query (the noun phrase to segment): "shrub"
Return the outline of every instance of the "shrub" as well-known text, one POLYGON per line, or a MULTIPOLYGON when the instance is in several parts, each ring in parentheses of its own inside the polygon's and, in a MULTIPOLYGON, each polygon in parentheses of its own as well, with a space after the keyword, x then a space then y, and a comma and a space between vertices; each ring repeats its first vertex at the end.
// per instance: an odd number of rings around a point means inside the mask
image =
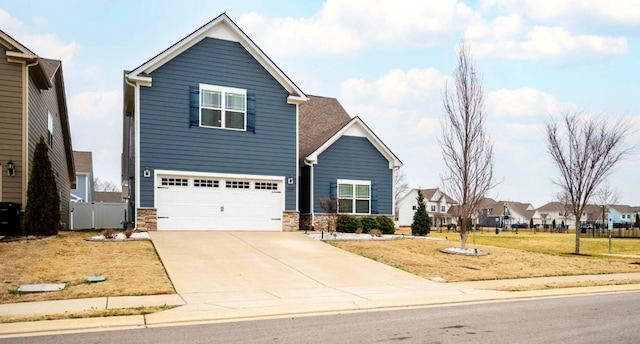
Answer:
POLYGON ((110 228, 108 228, 102 231, 102 235, 107 239, 115 239, 117 235, 117 233, 114 229, 110 228))
POLYGON ((40 136, 40 141, 36 144, 32 160, 27 191, 27 202, 25 210, 24 225, 24 235, 46 236, 57 235, 60 222, 60 201, 55 176, 49 156, 49 148, 45 141, 43 136, 40 136))
POLYGON ((364 233, 367 233, 372 229, 378 228, 378 222, 376 218, 371 216, 369 216, 360 219, 361 226, 364 233))
POLYGON ((418 204, 417 209, 413 217, 413 222, 411 226, 412 231, 412 235, 420 235, 418 236, 428 235, 430 231, 431 221, 428 214, 426 210, 426 205, 424 201, 424 197, 420 190, 418 190, 418 195, 417 200, 418 204))
POLYGON ((368 233, 373 237, 382 237, 382 233, 383 234, 381 230, 377 229, 373 229, 368 233))
POLYGON ((337 231, 345 233, 356 233, 357 229, 361 227, 359 219, 357 217, 350 215, 340 215, 337 220, 336 227, 337 231))
POLYGON ((394 234, 395 232, 395 225, 392 219, 388 217, 384 216, 378 216, 377 219, 377 228, 381 230, 383 234, 394 234))

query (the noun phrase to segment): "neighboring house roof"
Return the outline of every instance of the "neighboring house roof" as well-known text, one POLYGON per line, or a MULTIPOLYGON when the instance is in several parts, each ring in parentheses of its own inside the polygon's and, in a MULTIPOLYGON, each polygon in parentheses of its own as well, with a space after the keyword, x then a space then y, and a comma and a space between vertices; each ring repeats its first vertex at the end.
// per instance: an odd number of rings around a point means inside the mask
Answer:
POLYGON ((609 207, 616 210, 618 212, 622 214, 627 214, 634 213, 638 211, 638 208, 627 205, 621 205, 617 204, 619 205, 610 205, 609 207))
POLYGON ((97 190, 94 194, 95 202, 102 202, 119 203, 123 201, 122 194, 122 192, 99 192, 97 190))
POLYGON ((92 173, 92 152, 74 151, 73 154, 76 172, 79 173, 92 173))
POLYGON ((309 96, 309 100, 305 103, 301 104, 299 110, 299 121, 300 125, 299 132, 300 149, 299 156, 300 160, 305 160, 309 163, 316 163, 319 155, 341 137, 347 134, 352 130, 357 130, 359 134, 363 134, 371 143, 389 162, 390 168, 401 167, 402 163, 397 157, 371 130, 359 117, 350 118, 344 109, 337 100, 333 98, 314 96, 309 96))
POLYGON ((52 87, 51 78, 47 78, 47 74, 42 63, 41 63, 43 59, 38 57, 35 53, 0 29, 0 45, 4 46, 7 50, 6 55, 9 60, 24 61, 26 60, 28 64, 38 63, 29 68, 29 72, 37 86, 41 89, 46 89, 52 87))
POLYGON ((289 93, 288 101, 291 103, 302 103, 306 101, 307 97, 297 85, 263 52, 225 13, 223 13, 207 23, 146 62, 129 72, 125 72, 124 103, 125 115, 133 115, 133 96, 132 98, 133 87, 127 85, 127 81, 141 83, 139 84, 150 86, 152 81, 151 73, 178 55, 202 40, 208 37, 214 37, 240 43, 289 93))

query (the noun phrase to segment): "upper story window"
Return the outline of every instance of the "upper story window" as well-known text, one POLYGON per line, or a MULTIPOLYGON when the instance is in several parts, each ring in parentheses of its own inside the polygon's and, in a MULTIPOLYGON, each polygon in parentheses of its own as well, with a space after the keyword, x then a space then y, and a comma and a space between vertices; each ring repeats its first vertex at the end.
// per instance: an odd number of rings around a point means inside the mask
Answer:
POLYGON ((445 206, 441 206, 440 211, 443 212, 445 211, 445 206))
POLYGON ((369 181, 338 180, 338 188, 337 193, 339 201, 339 212, 341 213, 370 214, 371 197, 371 185, 369 181))
POLYGON ((200 84, 200 126, 205 127, 212 127, 228 129, 242 130, 246 130, 246 90, 242 89, 233 88, 200 84))
POLYGON ((434 212, 436 211, 436 206, 435 205, 431 205, 431 211, 434 212))
POLYGON ((53 147, 53 140, 54 128, 54 124, 53 117, 49 111, 48 114, 48 141, 49 147, 53 147))

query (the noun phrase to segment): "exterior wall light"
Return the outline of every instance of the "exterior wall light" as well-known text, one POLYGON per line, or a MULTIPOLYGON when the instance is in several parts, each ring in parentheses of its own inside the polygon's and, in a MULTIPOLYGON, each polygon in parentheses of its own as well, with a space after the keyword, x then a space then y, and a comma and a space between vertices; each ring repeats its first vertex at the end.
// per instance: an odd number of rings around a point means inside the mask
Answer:
POLYGON ((12 160, 9 160, 7 164, 7 172, 8 176, 15 176, 15 166, 12 160))

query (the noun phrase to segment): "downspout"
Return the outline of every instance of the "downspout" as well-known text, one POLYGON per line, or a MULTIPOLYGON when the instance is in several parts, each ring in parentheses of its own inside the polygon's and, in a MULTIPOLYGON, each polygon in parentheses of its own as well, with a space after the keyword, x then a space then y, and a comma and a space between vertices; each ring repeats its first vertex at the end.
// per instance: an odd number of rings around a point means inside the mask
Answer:
POLYGON ((30 64, 25 64, 23 79, 23 102, 24 106, 23 123, 23 139, 22 174, 22 203, 23 207, 26 207, 26 202, 27 184, 29 176, 29 163, 28 159, 29 141, 29 68, 39 64, 39 59, 36 55, 36 61, 30 64))
MULTIPOLYGON (((139 157, 138 155, 139 145, 137 132, 138 128, 138 123, 136 123, 138 117, 137 108, 137 91, 138 93, 137 85, 130 82, 125 74, 124 79, 125 83, 133 88, 134 92, 134 105, 132 110, 134 118, 134 143, 135 147, 134 156, 134 174, 135 178, 134 183, 134 200, 133 210, 135 214, 135 217, 131 216, 133 221, 134 228, 138 228, 137 220, 138 216, 139 195, 140 183, 140 179, 138 174, 139 170, 139 157)), ((131 206, 131 198, 127 201, 131 206)), ((129 164, 128 160, 126 163, 129 164)))
POLYGON ((310 204, 311 222, 312 229, 314 228, 315 220, 314 215, 314 206, 313 208, 314 202, 313 203, 314 193, 314 189, 313 168, 313 164, 308 162, 309 161, 305 158, 303 162, 304 162, 305 165, 310 167, 310 177, 309 175, 310 183, 310 201, 309 199, 310 204))

